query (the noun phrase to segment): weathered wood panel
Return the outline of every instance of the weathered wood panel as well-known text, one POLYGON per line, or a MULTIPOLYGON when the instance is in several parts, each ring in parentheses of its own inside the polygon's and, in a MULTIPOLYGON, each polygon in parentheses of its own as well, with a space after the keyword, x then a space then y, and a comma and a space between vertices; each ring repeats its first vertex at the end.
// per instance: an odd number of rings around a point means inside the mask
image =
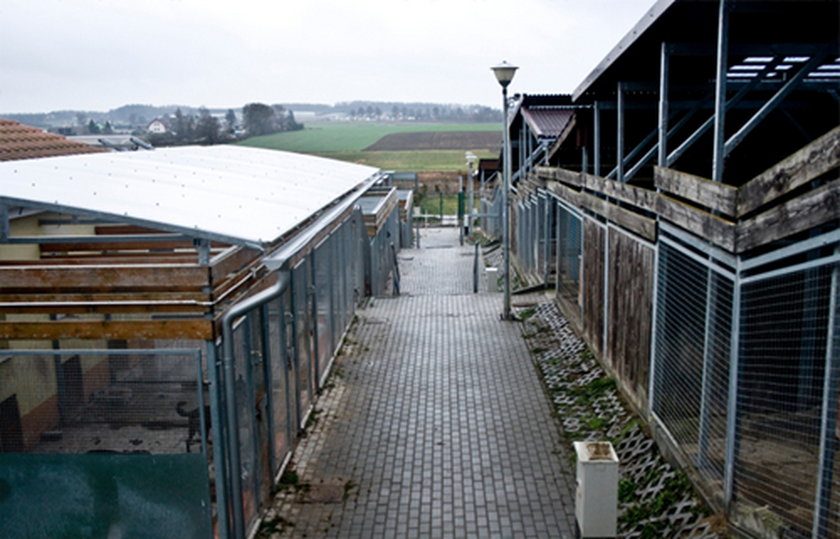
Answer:
POLYGON ((598 176, 587 174, 581 174, 584 181, 584 187, 593 191, 601 193, 609 197, 634 206, 647 211, 654 211, 656 207, 656 193, 648 189, 646 189, 626 183, 608 179, 598 176))
POLYGON ((196 253, 157 253, 151 256, 147 253, 122 253, 118 255, 86 254, 77 254, 67 255, 61 254, 33 260, 0 260, 0 266, 49 266, 72 265, 132 265, 137 263, 156 265, 179 264, 193 265, 197 261, 196 253))
POLYGON ((537 174, 541 179, 558 181, 578 187, 583 186, 583 181, 581 177, 581 173, 561 168, 538 166, 536 169, 537 174))
POLYGON ((657 213, 663 218, 699 236, 707 239, 730 252, 735 252, 736 227, 734 223, 712 214, 688 205, 664 195, 660 195, 657 201, 657 213))
POLYGON ((840 165, 840 126, 836 128, 798 151, 748 182, 739 189, 738 213, 739 217, 747 214, 840 165))
POLYGON ((737 251, 741 253, 756 247, 809 229, 833 221, 840 219, 840 179, 774 207, 738 224, 737 231, 737 251))
POLYGON ((8 303, 25 302, 48 302, 52 301, 75 302, 102 302, 106 301, 115 302, 151 302, 174 301, 197 303, 208 302, 209 298, 208 294, 203 292, 163 292, 159 291, 145 292, 105 293, 64 293, 58 294, 48 291, 42 291, 38 293, 7 293, 6 288, 0 288, 0 302, 8 303))
POLYGON ((547 188, 563 200, 579 208, 587 209, 647 239, 653 240, 656 236, 656 222, 652 219, 587 193, 580 192, 558 183, 552 183, 547 188))
POLYGON ((19 291, 66 291, 84 289, 95 291, 147 290, 171 291, 180 290, 190 291, 199 290, 209 285, 209 273, 206 267, 170 265, 163 266, 47 266, 25 267, 0 267, 0 285, 6 292, 19 291))
POLYGON ((39 242, 37 237, 33 237, 31 242, 40 244, 40 250, 45 253, 66 252, 102 252, 125 251, 137 251, 150 252, 168 250, 195 250, 195 245, 190 241, 163 239, 156 241, 134 241, 126 239, 111 241, 85 241, 51 242, 39 242))
POLYGON ((649 246, 617 231, 611 230, 609 236, 609 290, 607 322, 607 341, 605 359, 615 372, 619 381, 635 400, 636 406, 643 407, 647 397, 652 319, 654 250, 649 246))
POLYGON ((663 191, 684 199, 694 202, 711 210, 719 212, 727 216, 735 216, 737 212, 738 189, 722 183, 672 169, 654 166, 654 178, 655 186, 663 191))
POLYGON ((75 303, 62 301, 57 295, 55 301, 45 302, 24 302, 13 304, 0 303, 0 314, 102 314, 139 313, 172 313, 202 315, 209 312, 210 308, 199 304, 176 302, 163 302, 145 303, 141 302, 129 303, 117 303, 113 302, 97 303, 87 302, 75 303))
POLYGON ((156 321, 60 321, 38 322, 0 322, 0 339, 21 340, 56 340, 67 339, 122 340, 143 338, 148 339, 190 339, 207 340, 213 338, 213 322, 209 320, 160 320, 156 321))
POLYGON ((604 325, 604 264, 606 233, 604 228, 589 220, 584 220, 583 273, 581 282, 584 325, 584 336, 589 346, 596 355, 602 356, 603 350, 602 346, 604 325))
POLYGON ((211 277, 214 284, 219 283, 235 274, 245 267, 249 265, 259 258, 260 254, 255 250, 239 247, 231 247, 222 253, 211 259, 210 267, 211 271, 211 277))

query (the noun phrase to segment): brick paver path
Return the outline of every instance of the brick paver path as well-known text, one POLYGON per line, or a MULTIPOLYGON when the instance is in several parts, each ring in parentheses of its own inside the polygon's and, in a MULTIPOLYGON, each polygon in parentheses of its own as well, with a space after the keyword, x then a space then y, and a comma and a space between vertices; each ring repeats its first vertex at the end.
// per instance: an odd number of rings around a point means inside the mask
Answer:
POLYGON ((348 354, 337 360, 331 382, 317 404, 317 422, 296 450, 292 465, 300 477, 300 485, 276 496, 273 513, 286 521, 282 537, 574 537, 573 485, 567 451, 561 447, 558 429, 517 324, 498 320, 503 300, 499 294, 472 294, 472 247, 458 247, 458 229, 424 230, 421 249, 400 252, 403 297, 374 300, 373 305, 358 312, 359 322, 348 338, 348 354))

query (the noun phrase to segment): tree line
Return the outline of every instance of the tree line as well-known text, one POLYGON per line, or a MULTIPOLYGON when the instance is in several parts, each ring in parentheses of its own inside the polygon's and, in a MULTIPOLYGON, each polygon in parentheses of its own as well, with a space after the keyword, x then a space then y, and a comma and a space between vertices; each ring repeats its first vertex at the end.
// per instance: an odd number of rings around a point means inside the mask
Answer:
POLYGON ((172 116, 158 119, 163 125, 166 131, 159 133, 150 133, 145 136, 150 143, 156 146, 195 144, 209 145, 229 142, 245 136, 256 136, 280 132, 299 130, 305 127, 296 121, 293 112, 285 109, 282 105, 268 105, 261 103, 249 103, 241 110, 241 122, 234 109, 228 109, 222 121, 205 107, 200 107, 196 114, 184 113, 179 106, 172 116))

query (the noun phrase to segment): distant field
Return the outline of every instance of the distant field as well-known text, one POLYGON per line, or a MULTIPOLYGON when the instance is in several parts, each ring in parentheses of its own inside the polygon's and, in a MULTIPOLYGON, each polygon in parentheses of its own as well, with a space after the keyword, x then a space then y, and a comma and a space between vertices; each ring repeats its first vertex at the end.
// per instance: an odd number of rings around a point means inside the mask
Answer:
POLYGON ((420 132, 485 131, 500 131, 500 125, 493 123, 465 124, 398 123, 392 124, 361 122, 324 122, 322 123, 307 123, 305 130, 254 137, 238 143, 243 145, 307 153, 342 151, 360 151, 372 145, 384 136, 395 133, 420 132))
POLYGON ((499 133, 500 127, 495 123, 469 124, 383 124, 364 122, 326 122, 322 123, 308 123, 305 130, 251 138, 237 143, 242 145, 313 154, 336 159, 366 164, 386 170, 427 171, 434 170, 456 170, 464 168, 464 151, 471 151, 480 157, 495 157, 497 153, 488 148, 486 141, 496 137, 492 133, 499 133), (373 146, 384 137, 399 133, 417 133, 416 137, 406 137, 392 151, 364 150, 373 146), (447 140, 443 148, 431 149, 435 146, 426 139, 447 140), (449 137, 434 134, 451 133, 449 137))
POLYGON ((460 131, 395 133, 384 136, 375 143, 364 150, 368 151, 438 150, 457 150, 481 148, 498 150, 501 146, 501 132, 497 131, 460 131))
MULTIPOLYGON (((465 152, 460 150, 447 150, 445 151, 365 151, 343 152, 316 152, 315 154, 323 157, 369 165, 385 170, 404 171, 449 171, 465 169, 465 152)), ((499 156, 488 151, 472 150, 480 158, 490 158, 499 156)))

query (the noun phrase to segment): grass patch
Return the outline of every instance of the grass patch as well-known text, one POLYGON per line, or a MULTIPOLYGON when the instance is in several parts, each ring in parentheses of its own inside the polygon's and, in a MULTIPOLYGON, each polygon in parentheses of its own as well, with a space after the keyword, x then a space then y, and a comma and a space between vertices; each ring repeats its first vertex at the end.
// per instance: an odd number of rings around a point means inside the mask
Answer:
POLYGON ((420 201, 420 207, 423 214, 434 215, 440 215, 441 209, 441 202, 443 209, 443 215, 456 215, 458 211, 458 199, 457 195, 442 195, 438 193, 431 193, 423 196, 420 201))
POLYGON ((533 317, 536 312, 536 308, 530 308, 523 310, 519 315, 520 319, 525 320, 529 319, 529 318, 533 317))
POLYGON ((274 518, 269 520, 264 520, 261 524, 257 534, 260 537, 269 537, 276 533, 283 533, 288 528, 296 526, 293 522, 287 520, 280 516, 274 518))
MULTIPOLYGON (((314 155, 343 161, 347 161, 379 168, 383 170, 406 171, 455 171, 464 169, 464 150, 430 150, 426 151, 410 150, 403 151, 349 151, 313 152, 314 155)), ((469 149, 480 158, 491 158, 496 155, 491 152, 479 149, 469 149)))
POLYGON ((310 489, 310 485, 306 483, 302 483, 296 471, 288 468, 283 474, 275 486, 276 490, 282 492, 291 489, 298 491, 310 489))
POLYGON ((577 397, 578 402, 583 405, 590 404, 599 396, 611 391, 616 391, 616 383, 614 379, 609 377, 601 377, 581 386, 573 387, 569 388, 568 393, 572 396, 577 397))
POLYGON ((358 489, 359 485, 352 480, 348 480, 344 486, 343 498, 342 499, 346 502, 349 498, 350 494, 354 489, 358 489))

